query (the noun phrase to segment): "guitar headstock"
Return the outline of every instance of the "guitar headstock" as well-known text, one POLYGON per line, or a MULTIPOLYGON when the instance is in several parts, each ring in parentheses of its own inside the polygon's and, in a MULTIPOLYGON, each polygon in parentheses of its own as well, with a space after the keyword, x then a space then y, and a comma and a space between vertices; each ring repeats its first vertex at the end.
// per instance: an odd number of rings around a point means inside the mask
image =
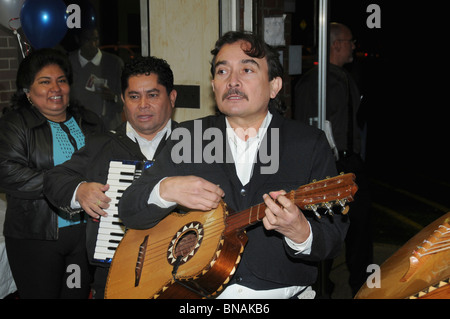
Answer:
POLYGON ((322 216, 318 213, 318 209, 323 208, 330 214, 333 214, 332 208, 335 206, 339 206, 342 208, 341 213, 347 215, 348 209, 347 203, 354 201, 354 196, 358 188, 355 182, 355 175, 351 173, 347 174, 342 174, 332 178, 329 178, 302 186, 300 188, 293 192, 295 202, 302 210, 312 210, 319 219, 322 216))

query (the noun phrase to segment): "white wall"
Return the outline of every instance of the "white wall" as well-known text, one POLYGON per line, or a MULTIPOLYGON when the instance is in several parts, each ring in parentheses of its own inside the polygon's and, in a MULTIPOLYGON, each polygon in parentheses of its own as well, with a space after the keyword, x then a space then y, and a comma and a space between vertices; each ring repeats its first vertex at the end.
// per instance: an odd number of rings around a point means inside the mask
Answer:
POLYGON ((159 57, 164 59, 170 64, 173 71, 176 85, 200 85, 200 109, 184 108, 176 108, 173 119, 179 122, 186 120, 194 119, 208 115, 213 114, 215 103, 211 87, 210 62, 212 57, 210 53, 219 36, 219 1, 207 0, 148 0, 149 16, 149 31, 150 55, 159 57))

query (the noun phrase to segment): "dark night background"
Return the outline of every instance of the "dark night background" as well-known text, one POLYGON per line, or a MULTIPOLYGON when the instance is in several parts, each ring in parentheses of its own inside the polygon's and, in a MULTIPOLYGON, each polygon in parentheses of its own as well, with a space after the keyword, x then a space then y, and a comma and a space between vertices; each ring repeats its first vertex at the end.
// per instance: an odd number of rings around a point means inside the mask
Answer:
MULTIPOLYGON (((374 241, 401 245, 418 233, 418 228, 410 227, 405 220, 425 226, 450 210, 450 171, 446 152, 449 144, 448 119, 447 84, 448 60, 446 54, 446 34, 443 27, 447 19, 445 10, 437 6, 436 2, 426 3, 407 3, 402 1, 374 0, 329 0, 329 20, 343 23, 349 26, 357 43, 355 62, 347 67, 354 72, 359 82, 364 99, 362 107, 368 124, 367 149, 366 161, 371 182, 371 193, 373 204, 374 241), (381 29, 369 29, 365 23, 370 13, 366 13, 367 6, 373 3, 381 7, 381 29)), ((314 22, 312 16, 303 12, 313 12, 313 5, 297 1, 299 7, 293 17, 293 30, 304 18, 309 25, 314 22)), ((313 45, 312 34, 297 29, 298 44, 313 45)))

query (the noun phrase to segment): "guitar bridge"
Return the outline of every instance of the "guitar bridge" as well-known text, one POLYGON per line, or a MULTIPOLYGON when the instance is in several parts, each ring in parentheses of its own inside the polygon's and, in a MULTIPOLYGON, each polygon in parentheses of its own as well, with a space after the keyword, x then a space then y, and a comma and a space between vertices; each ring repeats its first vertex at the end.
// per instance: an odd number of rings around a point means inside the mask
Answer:
POLYGON ((406 274, 401 278, 400 282, 405 282, 409 280, 415 273, 419 268, 426 264, 428 258, 431 258, 431 256, 441 253, 447 253, 450 249, 450 219, 446 219, 443 224, 439 225, 436 230, 415 249, 412 253, 409 258, 409 268, 406 274))
POLYGON ((135 269, 135 286, 136 288, 139 284, 142 272, 144 260, 145 258, 146 250, 148 242, 148 236, 149 235, 145 236, 144 240, 139 247, 139 251, 135 269))

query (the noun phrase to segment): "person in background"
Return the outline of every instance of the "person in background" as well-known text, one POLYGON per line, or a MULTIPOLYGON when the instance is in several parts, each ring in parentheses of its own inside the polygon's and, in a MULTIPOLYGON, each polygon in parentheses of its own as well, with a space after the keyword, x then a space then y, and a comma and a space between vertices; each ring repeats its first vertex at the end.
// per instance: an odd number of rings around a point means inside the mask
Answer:
MULTIPOLYGON (((338 23, 330 23, 330 43, 329 70, 327 82, 327 103, 326 116, 332 127, 331 133, 333 140, 329 144, 337 146, 336 163, 338 172, 351 173, 356 174, 356 182, 359 188, 354 202, 350 203, 349 217, 350 221, 350 227, 346 239, 346 262, 350 273, 349 282, 353 295, 357 293, 359 289, 365 282, 368 275, 366 267, 373 263, 373 248, 370 209, 370 199, 369 184, 366 172, 365 164, 361 156, 364 140, 361 133, 364 125, 357 120, 360 107, 361 97, 357 84, 351 75, 343 66, 353 62, 353 52, 355 48, 355 42, 351 30, 345 25, 338 23)), ((305 123, 314 124, 317 120, 318 105, 317 101, 318 69, 314 68, 303 76, 295 87, 294 119, 305 123)), ((323 296, 331 295, 334 285, 329 281, 323 296)), ((329 260, 324 267, 327 276, 331 268, 332 260, 329 260)))
POLYGON ((302 185, 336 174, 336 169, 325 135, 317 129, 286 119, 276 111, 280 101, 278 95, 282 87, 283 69, 279 61, 278 53, 254 34, 245 32, 228 32, 217 41, 214 49, 211 72, 213 77, 212 85, 217 105, 221 114, 183 123, 175 130, 151 170, 147 171, 126 190, 119 204, 119 214, 126 226, 133 229, 145 229, 155 226, 177 206, 185 209, 206 211, 216 208, 223 199, 231 211, 239 212, 264 201, 267 207, 263 221, 247 229, 248 242, 243 253, 242 259, 231 281, 219 297, 226 298, 297 298, 314 297, 310 287, 317 279, 316 262, 337 255, 344 240, 348 224, 336 214, 333 221, 323 217, 320 222, 316 218, 302 212, 286 195, 286 191, 294 190, 302 185), (204 134, 215 132, 216 143, 223 148, 216 149, 214 158, 209 158, 211 141, 196 139, 204 134), (179 157, 178 133, 183 133, 182 145, 189 145, 179 157), (273 156, 268 163, 263 158, 269 147, 273 156))
POLYGON ((65 54, 53 49, 41 49, 31 53, 20 64, 17 75, 16 84, 17 90, 12 99, 12 106, 0 120, 0 189, 7 194, 7 208, 4 226, 7 255, 20 298, 89 298, 91 273, 86 253, 85 240, 85 223, 84 214, 69 214, 54 207, 48 202, 43 193, 44 172, 70 159, 73 153, 84 146, 86 135, 104 130, 98 116, 78 105, 70 99, 70 86, 72 78, 71 66, 65 54), (74 271, 77 276, 72 281, 69 277, 74 271))
POLYGON ((107 181, 110 160, 133 160, 142 161, 153 160, 161 150, 176 123, 170 119, 175 105, 177 93, 174 87, 174 80, 172 70, 165 60, 153 57, 135 58, 125 66, 122 75, 122 98, 127 122, 120 125, 116 130, 102 134, 97 134, 87 139, 86 146, 74 155, 72 159, 46 172, 44 192, 49 200, 56 206, 75 212, 82 209, 89 214, 87 236, 87 247, 90 262, 96 266, 93 288, 93 298, 98 299, 103 298, 109 267, 109 263, 93 260, 100 216, 105 216, 105 209, 109 208, 110 198, 104 194, 109 188, 107 181))
POLYGON ((120 84, 120 78, 123 66, 123 61, 117 56, 103 51, 99 49, 99 33, 97 28, 81 29, 80 40, 80 49, 69 53, 69 58, 73 68, 73 76, 72 95, 85 107, 95 112, 102 120, 107 129, 115 129, 122 121, 122 102, 120 98, 121 91, 120 84))

